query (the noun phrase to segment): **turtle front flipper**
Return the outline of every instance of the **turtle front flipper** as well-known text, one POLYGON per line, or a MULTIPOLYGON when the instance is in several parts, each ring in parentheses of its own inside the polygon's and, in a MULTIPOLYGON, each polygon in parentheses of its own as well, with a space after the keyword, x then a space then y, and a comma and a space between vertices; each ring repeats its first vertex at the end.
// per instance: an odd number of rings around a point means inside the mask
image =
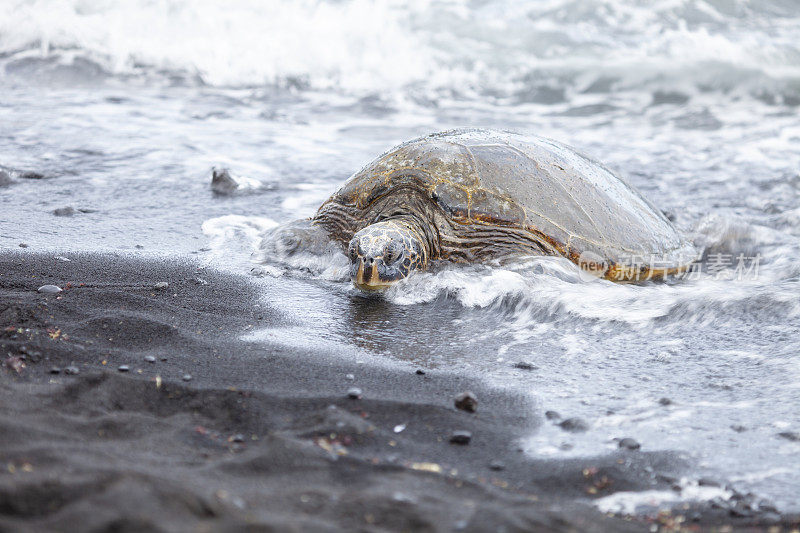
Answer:
POLYGON ((341 244, 332 240, 327 230, 321 225, 316 223, 311 219, 302 219, 278 226, 265 232, 260 243, 258 255, 261 262, 276 263, 288 263, 292 258, 300 256, 319 256, 340 255, 342 251, 341 244))

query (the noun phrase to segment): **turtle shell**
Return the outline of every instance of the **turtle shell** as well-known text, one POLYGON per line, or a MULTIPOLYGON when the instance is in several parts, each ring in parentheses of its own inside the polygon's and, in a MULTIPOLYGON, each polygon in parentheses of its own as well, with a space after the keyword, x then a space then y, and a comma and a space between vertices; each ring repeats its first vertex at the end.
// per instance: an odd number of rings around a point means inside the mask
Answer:
POLYGON ((606 277, 657 276, 682 270, 698 255, 695 248, 679 234, 669 220, 635 188, 597 162, 556 141, 540 137, 488 130, 457 130, 433 134, 409 141, 385 153, 350 178, 329 201, 365 209, 379 198, 392 194, 402 194, 406 188, 425 192, 450 221, 461 227, 490 226, 527 231, 554 253, 563 255, 591 270, 601 269, 600 274, 606 277))

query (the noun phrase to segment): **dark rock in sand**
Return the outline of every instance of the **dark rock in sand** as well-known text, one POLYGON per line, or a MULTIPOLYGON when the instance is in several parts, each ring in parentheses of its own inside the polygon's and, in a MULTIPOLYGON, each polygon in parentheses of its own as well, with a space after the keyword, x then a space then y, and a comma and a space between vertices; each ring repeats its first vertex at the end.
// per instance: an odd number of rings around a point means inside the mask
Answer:
POLYGON ((19 178, 22 179, 27 179, 36 180, 43 179, 44 175, 40 173, 33 171, 23 171, 18 174, 19 178))
POLYGON ((453 444, 466 445, 470 443, 472 436, 471 432, 463 430, 457 430, 452 433, 449 441, 453 444))
POLYGON ((558 412, 551 410, 549 410, 544 413, 547 420, 558 420, 562 417, 561 416, 558 412))
POLYGON ((236 191, 239 185, 231 176, 227 168, 220 169, 212 168, 212 174, 211 187, 212 191, 218 194, 230 194, 236 191))
POLYGON ((77 212, 74 208, 70 206, 65 206, 67 207, 58 208, 52 211, 52 214, 56 216, 66 217, 67 216, 72 216, 77 212))
POLYGON ((61 370, 60 368, 56 367, 51 367, 49 371, 52 374, 60 374, 61 370))
POLYGON ((153 289, 158 290, 166 290, 169 286, 170 285, 166 282, 161 281, 163 282, 158 282, 153 285, 153 289))
POLYGON ((29 245, 25 243, 19 243, 19 247, 22 248, 28 248, 29 245))
POLYGON ((418 375, 425 375, 426 372, 425 371, 421 369, 417 369, 415 373, 418 375))
POLYGON ((454 404, 456 408, 464 411, 473 413, 477 411, 478 401, 474 394, 471 392, 467 391, 457 396, 454 400, 454 404))
POLYGON ((153 356, 145 356, 144 360, 149 363, 154 363, 156 362, 156 358, 153 356))
POLYGON ((641 446, 639 442, 632 438, 623 438, 618 441, 619 448, 631 450, 638 450, 641 446))
POLYGON ((660 405, 665 406, 672 405, 673 403, 674 402, 670 399, 666 397, 663 397, 659 399, 658 402, 660 405))
POLYGON ((729 514, 734 517, 751 517, 755 514, 751 506, 743 501, 739 501, 729 510, 729 514))
POLYGON ((572 417, 574 418, 569 418, 563 421, 558 424, 564 431, 573 432, 584 432, 588 430, 589 426, 587 422, 581 418, 577 417, 572 417))
POLYGON ((69 366, 64 369, 65 374, 72 375, 76 375, 80 373, 79 369, 75 366, 69 366))
POLYGON ((489 468, 494 471, 501 471, 505 469, 505 465, 503 462, 499 461, 494 461, 490 463, 489 468))
POLYGON ((740 433, 746 431, 747 429, 745 426, 741 425, 736 425, 736 424, 730 426, 732 430, 737 431, 735 432, 740 433))
POLYGON ((800 433, 792 431, 785 431, 787 432, 782 432, 778 433, 778 436, 784 439, 794 442, 800 442, 800 433))
POLYGON ((362 396, 362 390, 357 387, 353 387, 347 390, 347 397, 350 399, 360 399, 362 396))
POLYGON ((715 480, 708 478, 700 478, 698 481, 698 485, 701 486, 720 487, 721 485, 720 483, 715 480))
POLYGON ((128 372, 130 369, 128 365, 121 365, 118 367, 118 371, 121 372, 128 372))
POLYGON ((517 362, 512 365, 515 368, 525 370, 534 370, 538 368, 538 367, 528 362, 522 361, 518 362, 517 362))
POLYGON ((41 293, 48 294, 54 294, 62 292, 61 288, 57 286, 48 284, 49 285, 44 285, 38 288, 37 291, 41 293))

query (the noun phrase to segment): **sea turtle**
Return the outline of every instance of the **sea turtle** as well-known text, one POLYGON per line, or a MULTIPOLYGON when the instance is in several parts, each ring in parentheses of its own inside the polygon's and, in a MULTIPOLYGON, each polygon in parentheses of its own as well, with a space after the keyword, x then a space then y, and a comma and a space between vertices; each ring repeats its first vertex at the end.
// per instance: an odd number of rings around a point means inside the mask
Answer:
POLYGON ((283 242, 282 251, 312 250, 331 242, 347 250, 352 282, 362 290, 384 289, 415 271, 425 269, 434 261, 471 263, 517 256, 544 255, 563 256, 600 277, 616 281, 632 281, 656 278, 685 271, 698 254, 693 245, 678 234, 672 223, 637 190, 597 162, 556 141, 540 137, 499 131, 470 129, 440 132, 408 141, 383 154, 354 175, 318 209, 314 217, 282 227, 264 241, 283 242))

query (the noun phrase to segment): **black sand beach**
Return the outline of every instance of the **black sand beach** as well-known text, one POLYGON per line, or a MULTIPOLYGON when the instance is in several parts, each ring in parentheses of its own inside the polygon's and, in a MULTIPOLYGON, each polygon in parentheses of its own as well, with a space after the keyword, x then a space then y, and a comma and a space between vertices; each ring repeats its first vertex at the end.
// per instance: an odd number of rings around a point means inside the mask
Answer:
POLYGON ((420 373, 340 362, 323 346, 302 350, 240 341, 240 334, 263 325, 280 326, 282 319, 261 301, 251 281, 173 261, 136 259, 130 256, 69 254, 69 261, 26 252, 7 252, 0 257, 0 346, 4 363, 0 381, 0 531, 201 531, 216 530, 291 531, 607 531, 646 531, 652 528, 765 528, 779 523, 787 529, 800 524, 796 517, 708 506, 635 517, 604 516, 588 500, 625 490, 668 489, 686 465, 670 454, 627 451, 583 460, 531 461, 518 450, 517 439, 547 421, 518 397, 459 376, 458 369, 420 373), (454 409, 452 398, 469 389, 480 399, 476 414, 454 409), (472 439, 467 445, 450 443, 452 431, 469 431, 472 439), (57 294, 42 294, 36 289, 50 283, 66 289, 57 294), (362 389, 361 399, 347 398, 352 386, 362 389))

